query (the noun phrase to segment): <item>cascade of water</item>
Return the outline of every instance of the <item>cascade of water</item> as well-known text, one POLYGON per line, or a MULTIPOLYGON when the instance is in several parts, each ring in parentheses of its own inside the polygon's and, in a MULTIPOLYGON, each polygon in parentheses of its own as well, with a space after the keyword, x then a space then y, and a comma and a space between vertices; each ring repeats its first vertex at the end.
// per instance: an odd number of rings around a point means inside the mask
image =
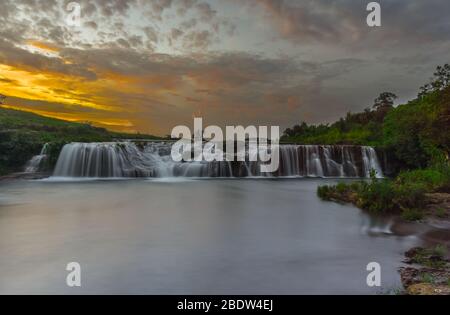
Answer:
POLYGON ((321 158, 321 152, 320 154, 321 146, 310 145, 306 146, 306 147, 307 157, 306 155, 307 163, 307 176, 310 177, 324 177, 324 175, 322 163, 321 158))
POLYGON ((28 173, 35 173, 39 171, 43 163, 48 157, 48 143, 46 143, 42 148, 40 154, 32 157, 26 164, 25 167, 25 172, 28 173))
MULTIPOLYGON (((118 142, 116 143, 73 143, 65 145, 61 152, 54 171, 54 176, 63 177, 226 177, 275 176, 279 177, 296 176, 321 177, 369 177, 371 170, 375 171, 378 177, 382 177, 383 173, 375 151, 372 147, 346 146, 290 145, 280 145, 280 166, 278 171, 272 174, 260 173, 260 162, 228 162, 224 161, 216 162, 174 162, 171 157, 171 143, 153 143, 137 144, 133 142, 118 142)), ((248 154, 255 154, 255 151, 248 154)))
POLYGON ((381 168, 376 152, 374 148, 366 146, 365 146, 361 148, 362 152, 363 163, 364 169, 364 176, 366 177, 370 177, 370 173, 374 170, 376 178, 382 178, 383 176, 382 168, 381 168))

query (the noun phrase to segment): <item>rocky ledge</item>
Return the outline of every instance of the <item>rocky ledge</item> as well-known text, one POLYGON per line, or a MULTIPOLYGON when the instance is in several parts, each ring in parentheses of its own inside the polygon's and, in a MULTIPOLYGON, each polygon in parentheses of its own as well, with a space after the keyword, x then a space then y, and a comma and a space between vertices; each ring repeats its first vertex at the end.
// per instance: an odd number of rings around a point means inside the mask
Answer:
POLYGON ((13 173, 4 176, 0 176, 0 181, 5 180, 22 179, 29 180, 33 180, 46 178, 50 176, 50 174, 46 173, 13 173))
POLYGON ((450 220, 450 193, 442 193, 436 192, 438 193, 431 193, 425 194, 425 197, 427 205, 426 209, 428 216, 432 218, 436 218, 446 220, 450 220))
POLYGON ((447 256, 448 248, 442 245, 439 245, 433 248, 423 248, 419 247, 413 248, 405 253, 406 258, 404 262, 410 266, 399 268, 402 283, 406 291, 406 294, 413 295, 450 295, 450 261, 447 256))

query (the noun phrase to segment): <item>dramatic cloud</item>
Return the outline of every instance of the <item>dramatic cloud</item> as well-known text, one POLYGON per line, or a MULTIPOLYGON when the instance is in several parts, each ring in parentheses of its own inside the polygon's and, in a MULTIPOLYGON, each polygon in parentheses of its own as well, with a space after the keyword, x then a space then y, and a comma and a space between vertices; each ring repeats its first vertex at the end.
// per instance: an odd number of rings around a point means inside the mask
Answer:
POLYGON ((366 3, 347 0, 228 0, 81 0, 81 25, 77 27, 66 24, 68 0, 37 1, 29 0, 3 0, 0 9, 0 93, 8 96, 7 106, 73 121, 90 121, 97 125, 117 130, 148 132, 165 135, 177 124, 191 124, 193 116, 200 115, 210 124, 228 125, 245 124, 275 124, 285 127, 303 120, 315 123, 333 121, 350 110, 355 111, 367 107, 377 94, 385 90, 393 91, 405 99, 414 95, 419 85, 426 81, 436 65, 448 62, 450 23, 446 15, 450 10, 450 2, 444 0, 414 1, 382 0, 382 28, 369 28, 366 24, 366 3))
POLYGON ((448 17, 448 13, 450 9, 450 2, 443 0, 415 1, 407 1, 389 0, 381 1, 383 26, 375 32, 374 29, 366 27, 366 7, 369 1, 335 0, 324 1, 306 0, 302 1, 290 0, 244 0, 246 4, 252 6, 256 4, 263 8, 264 14, 276 27, 280 35, 299 44, 306 41, 341 43, 345 44, 362 40, 366 37, 378 37, 383 40, 400 40, 406 38, 415 41, 424 41, 448 39, 447 35, 450 31, 450 23, 448 17))

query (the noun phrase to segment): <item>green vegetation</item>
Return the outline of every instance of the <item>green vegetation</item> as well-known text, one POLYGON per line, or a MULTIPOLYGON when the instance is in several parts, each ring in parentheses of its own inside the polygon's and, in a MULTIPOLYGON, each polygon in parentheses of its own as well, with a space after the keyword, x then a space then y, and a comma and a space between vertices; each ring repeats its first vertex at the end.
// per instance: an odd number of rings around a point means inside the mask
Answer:
POLYGON ((128 134, 113 132, 107 130, 103 128, 94 127, 88 124, 75 123, 41 116, 27 112, 2 108, 0 104, 0 175, 8 174, 12 172, 21 171, 26 162, 34 155, 38 154, 45 143, 49 143, 49 164, 54 165, 61 149, 64 144, 72 142, 98 142, 129 138, 138 139, 154 139, 155 137, 146 135, 136 134, 128 134))
MULTIPOLYGON (((322 199, 327 200, 350 202, 363 209, 379 213, 394 212, 399 213, 407 220, 421 220, 425 214, 426 202, 426 194, 436 192, 450 192, 450 166, 449 162, 450 142, 450 65, 445 65, 436 71, 434 81, 422 88, 418 98, 406 104, 394 108, 391 104, 396 95, 384 93, 377 99, 373 110, 360 114, 348 114, 347 118, 331 126, 320 127, 325 131, 321 136, 329 135, 334 131, 347 129, 346 134, 355 133, 359 134, 358 141, 364 138, 374 140, 363 144, 369 145, 376 143, 386 151, 391 152, 400 165, 400 171, 395 179, 376 179, 348 184, 341 183, 335 186, 324 186, 318 188, 318 194, 322 199), (374 124, 381 131, 367 134, 374 124), (355 117, 359 117, 359 123, 354 124, 355 117)), ((437 215, 445 216, 446 209, 438 209, 437 215)), ((300 133, 298 137, 304 137, 305 133, 300 133)), ((316 134, 315 139, 321 137, 316 134)), ((351 144, 361 144, 355 142, 351 144)))
POLYGON ((447 164, 440 164, 426 169, 422 169, 410 171, 403 171, 394 179, 377 179, 373 177, 370 181, 360 181, 349 184, 341 183, 335 186, 322 186, 318 188, 318 196, 324 200, 335 201, 339 201, 352 203, 363 209, 376 213, 400 213, 404 219, 414 221, 422 219, 425 214, 426 200, 425 194, 437 191, 448 191, 450 183, 450 166, 447 164))
POLYGON ((413 252, 410 258, 410 263, 419 264, 431 268, 442 268, 446 266, 447 262, 445 258, 447 252, 447 248, 443 245, 437 245, 432 248, 416 248, 412 250, 413 252))
POLYGON ((422 273, 420 276, 420 278, 423 283, 434 284, 435 280, 433 276, 431 274, 427 273, 422 273))
POLYGON ((437 69, 431 83, 424 86, 416 99, 406 104, 395 107, 393 106, 396 95, 388 92, 382 93, 374 102, 373 107, 361 113, 348 113, 346 117, 331 125, 309 125, 302 123, 291 128, 286 129, 282 138, 281 142, 312 144, 334 144, 367 145, 375 146, 393 155, 402 169, 424 168, 436 163, 447 162, 450 150, 450 132, 448 132, 450 125, 450 65, 446 65, 437 69))
POLYGON ((307 144, 343 144, 362 145, 381 146, 383 143, 383 138, 382 125, 385 118, 393 108, 394 101, 397 97, 394 93, 384 92, 374 101, 374 105, 361 113, 348 113, 346 117, 331 125, 326 124, 316 125, 308 125, 304 122, 291 128, 286 129, 281 141, 284 142, 307 144))
POLYGON ((405 252, 405 258, 404 262, 411 266, 405 267, 401 267, 399 271, 400 271, 402 283, 405 289, 405 294, 414 295, 450 295, 450 266, 449 262, 446 258, 448 250, 445 245, 436 245, 438 246, 428 248, 416 247, 405 252))

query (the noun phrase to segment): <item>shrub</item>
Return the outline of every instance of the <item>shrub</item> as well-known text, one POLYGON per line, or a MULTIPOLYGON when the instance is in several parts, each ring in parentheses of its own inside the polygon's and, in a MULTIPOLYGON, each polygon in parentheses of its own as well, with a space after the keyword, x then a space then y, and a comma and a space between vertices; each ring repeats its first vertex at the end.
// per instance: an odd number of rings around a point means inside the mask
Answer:
POLYGON ((405 209, 420 208, 424 206, 425 194, 427 190, 425 185, 421 183, 407 182, 409 183, 398 185, 394 185, 393 190, 393 204, 395 204, 398 209, 405 209))
POLYGON ((358 193, 359 197, 359 202, 358 206, 373 212, 386 212, 391 210, 395 210, 395 206, 393 202, 395 196, 391 180, 377 180, 370 183, 365 183, 360 185, 358 193))
POLYGON ((446 246, 442 245, 443 244, 439 244, 435 246, 432 251, 433 255, 437 256, 442 259, 446 256, 448 250, 447 250, 446 246))
POLYGON ((330 200, 330 195, 331 187, 327 185, 323 185, 325 186, 319 186, 317 191, 318 197, 324 200, 330 200))
POLYGON ((439 167, 428 169, 423 169, 406 172, 402 172, 396 179, 399 185, 404 185, 410 183, 415 183, 423 185, 425 189, 430 190, 436 189, 440 187, 449 181, 448 174, 446 174, 445 167, 439 166, 439 167))
MULTIPOLYGON (((325 200, 338 200, 346 202, 351 202, 363 209, 376 213, 400 213, 404 219, 414 221, 422 219, 424 215, 423 209, 425 208, 425 193, 435 191, 444 187, 450 187, 450 167, 446 164, 438 164, 427 169, 425 169, 403 172, 394 180, 388 179, 377 179, 373 177, 371 181, 363 181, 353 182, 349 184, 340 183, 335 186, 323 186, 318 188, 318 196, 325 200)), ((441 211, 441 216, 445 216, 445 211, 441 211)))
POLYGON ((345 183, 341 182, 336 185, 336 191, 339 193, 344 193, 348 191, 348 187, 345 183))
POLYGON ((418 221, 423 219, 423 212, 417 209, 406 209, 401 213, 402 218, 408 221, 418 221))

